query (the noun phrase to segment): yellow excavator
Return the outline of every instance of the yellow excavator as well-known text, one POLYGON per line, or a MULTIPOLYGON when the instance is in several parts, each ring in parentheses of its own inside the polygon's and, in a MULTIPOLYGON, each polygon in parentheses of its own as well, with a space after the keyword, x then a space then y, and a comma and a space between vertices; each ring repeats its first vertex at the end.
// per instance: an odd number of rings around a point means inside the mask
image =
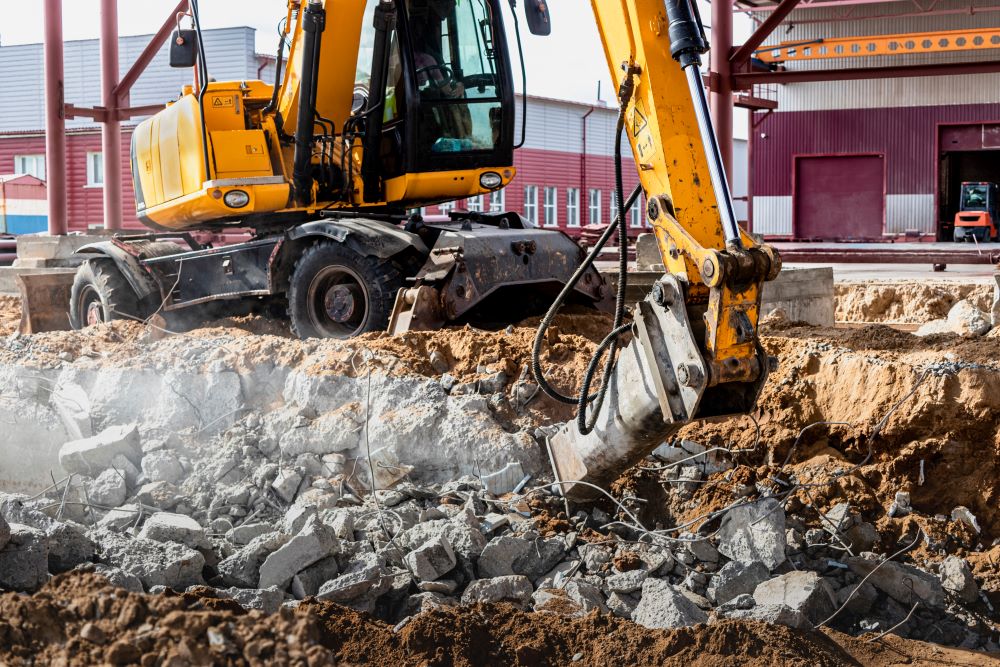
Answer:
MULTIPOLYGON (((569 497, 586 498, 682 425, 694 419, 744 413, 753 408, 770 364, 756 336, 762 284, 780 271, 780 257, 738 228, 699 70, 707 43, 695 0, 595 0, 591 3, 619 99, 617 182, 618 219, 588 256, 562 232, 536 229, 514 212, 455 212, 445 221, 425 220, 416 209, 500 190, 514 180, 513 153, 525 130, 515 122, 514 74, 500 0, 289 0, 280 34, 275 83, 213 81, 202 38, 197 0, 190 0, 192 29, 175 32, 170 47, 171 65, 194 68, 194 83, 173 103, 135 128, 130 151, 138 217, 154 231, 88 245, 72 289, 70 315, 76 328, 123 317, 142 319, 209 303, 286 303, 293 330, 302 337, 347 337, 370 331, 426 329, 464 321, 503 321, 548 308, 535 342, 533 370, 541 389, 554 399, 579 405, 579 416, 548 441, 549 452, 559 485, 569 497), (593 266, 595 255, 617 230, 621 247, 613 330, 597 349, 578 396, 564 396, 547 382, 539 359, 553 315, 567 302, 607 307, 613 295, 593 266), (628 317, 623 294, 627 277, 625 213, 643 192, 666 272, 628 317), (192 231, 250 229, 250 241, 216 248, 198 244, 192 231), (622 191, 621 136, 631 143, 641 184, 629 197, 622 191)), ((545 0, 524 0, 524 17, 532 34, 549 35, 552 20, 545 0)), ((514 36, 521 51, 519 13, 514 12, 514 36)))

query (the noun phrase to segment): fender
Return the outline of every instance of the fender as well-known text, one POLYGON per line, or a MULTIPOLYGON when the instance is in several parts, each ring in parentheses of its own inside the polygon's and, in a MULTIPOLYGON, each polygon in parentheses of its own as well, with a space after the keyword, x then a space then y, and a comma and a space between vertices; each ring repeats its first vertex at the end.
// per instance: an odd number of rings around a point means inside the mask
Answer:
POLYGON ((376 257, 380 259, 389 259, 409 249, 414 249, 424 257, 429 254, 429 250, 423 241, 416 234, 408 232, 393 224, 370 219, 359 218, 332 221, 320 220, 307 223, 294 227, 287 232, 287 237, 291 240, 299 240, 311 237, 326 237, 343 244, 359 254, 376 257))
POLYGON ((160 298, 160 292, 157 282, 142 265, 139 259, 114 241, 102 241, 82 246, 75 253, 79 255, 101 255, 111 259, 141 300, 151 297, 160 298))

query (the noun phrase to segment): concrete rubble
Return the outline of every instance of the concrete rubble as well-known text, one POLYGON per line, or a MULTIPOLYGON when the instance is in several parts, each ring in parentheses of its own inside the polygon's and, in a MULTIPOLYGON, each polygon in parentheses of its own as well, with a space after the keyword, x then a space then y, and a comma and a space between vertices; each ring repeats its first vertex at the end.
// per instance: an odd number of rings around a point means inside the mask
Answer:
MULTIPOLYGON (((364 380, 346 376, 323 380, 275 365, 240 375, 220 367, 184 401, 158 408, 138 395, 174 396, 157 374, 92 375, 67 368, 52 375, 62 398, 47 405, 66 432, 54 458, 66 475, 38 494, 0 493, 0 590, 34 591, 54 574, 82 567, 102 574, 115 585, 132 591, 197 590, 270 614, 314 597, 372 614, 394 625, 426 609, 500 603, 535 612, 578 618, 594 613, 612 614, 650 628, 674 628, 740 618, 807 629, 834 617, 833 627, 856 633, 889 630, 924 637, 921 628, 938 627, 937 641, 974 648, 996 647, 970 609, 980 604, 980 585, 968 560, 952 555, 933 565, 913 555, 886 561, 882 526, 843 498, 830 498, 821 511, 791 502, 772 470, 734 488, 712 522, 689 522, 676 531, 638 525, 613 502, 565 509, 547 474, 543 453, 544 427, 505 419, 519 392, 506 373, 487 368, 475 382, 378 374, 370 397, 364 380), (170 430, 168 424, 186 419, 198 428, 170 430)), ((646 463, 669 468, 659 480, 667 498, 656 519, 682 525, 678 507, 688 507, 703 482, 737 473, 737 458, 687 437, 659 446, 646 463)), ((918 487, 879 498, 877 511, 910 540, 908 521, 921 517, 918 487)), ((969 332, 978 331, 975 314, 965 308, 951 311, 969 332)), ((980 530, 970 510, 958 506, 957 522, 980 530)), ((449 361, 440 353, 428 363, 444 369, 449 361)))

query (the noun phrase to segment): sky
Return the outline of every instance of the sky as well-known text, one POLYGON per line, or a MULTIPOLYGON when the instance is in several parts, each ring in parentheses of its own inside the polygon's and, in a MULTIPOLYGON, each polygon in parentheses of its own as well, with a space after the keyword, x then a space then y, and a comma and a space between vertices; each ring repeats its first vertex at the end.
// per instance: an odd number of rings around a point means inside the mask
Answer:
MULTIPOLYGON (((553 29, 549 37, 534 37, 523 26, 522 33, 528 70, 528 90, 530 94, 590 103, 596 100, 599 80, 604 101, 613 99, 612 88, 593 16, 586 0, 549 0, 553 29)), ((284 15, 285 2, 281 0, 200 0, 203 28, 215 28, 247 25, 256 29, 256 47, 258 52, 273 53, 277 45, 277 23, 284 15)), ((43 37, 43 14, 40 0, 0 0, 0 44, 7 45, 41 42, 43 37)), ((154 33, 177 4, 177 0, 119 0, 119 28, 122 35, 154 33)), ((99 0, 63 0, 64 38, 68 40, 97 38, 100 32, 99 0)), ((749 21, 743 16, 736 16, 734 30, 737 43, 750 31, 749 21)), ((742 113, 737 112, 737 136, 744 136, 742 113)), ((709 5, 702 2, 702 14, 707 21, 710 16, 709 5)), ((518 89, 521 85, 516 61, 514 65, 518 89)), ((506 2, 501 1, 507 15, 506 24, 511 25, 506 2)), ((512 41, 511 50, 516 50, 512 41)))

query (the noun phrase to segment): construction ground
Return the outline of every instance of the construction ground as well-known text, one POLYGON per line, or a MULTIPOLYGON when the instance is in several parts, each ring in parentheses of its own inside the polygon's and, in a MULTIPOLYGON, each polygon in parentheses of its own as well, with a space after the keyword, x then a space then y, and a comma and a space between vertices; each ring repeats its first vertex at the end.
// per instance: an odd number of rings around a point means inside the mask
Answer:
MULTIPOLYGON (((573 412, 541 395, 528 370, 535 321, 496 331, 460 329, 341 341, 296 341, 281 324, 250 317, 222 320, 189 331, 121 321, 77 331, 18 335, 19 300, 0 296, 0 631, 0 664, 595 665, 1000 665, 1000 561, 1000 329, 993 329, 994 280, 988 274, 875 282, 855 277, 835 284, 836 326, 802 324, 779 307, 765 317, 763 344, 780 362, 752 416, 687 426, 643 464, 624 473, 597 504, 569 507, 553 491, 544 446, 546 435, 573 412)), ((563 392, 572 390, 610 322, 586 313, 568 313, 550 331, 543 363, 563 392)))

